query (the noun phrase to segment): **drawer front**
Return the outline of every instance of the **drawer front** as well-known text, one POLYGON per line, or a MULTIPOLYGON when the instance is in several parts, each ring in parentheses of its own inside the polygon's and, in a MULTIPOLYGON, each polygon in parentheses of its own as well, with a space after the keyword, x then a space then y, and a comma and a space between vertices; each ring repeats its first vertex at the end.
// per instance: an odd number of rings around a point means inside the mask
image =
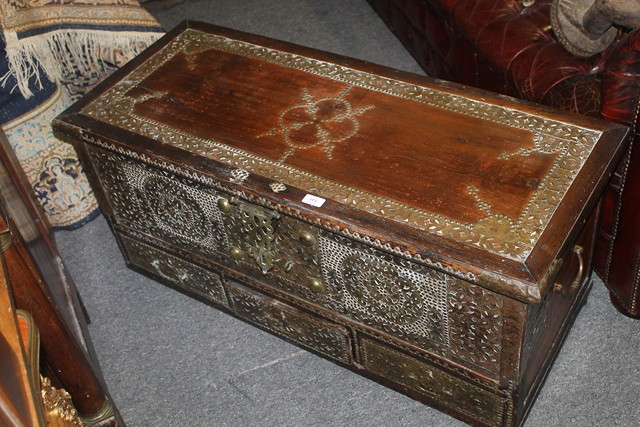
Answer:
POLYGON ((502 425, 506 400, 497 395, 450 374, 436 367, 416 359, 410 356, 367 339, 362 339, 362 350, 365 369, 384 378, 402 388, 407 388, 411 390, 465 414, 473 419, 479 420, 488 425, 502 425))
POLYGON ((221 278, 218 274, 191 263, 152 246, 133 239, 125 235, 118 233, 118 238, 121 243, 130 263, 137 267, 142 269, 155 276, 168 281, 172 284, 211 301, 227 306, 228 304, 221 278))
POLYGON ((348 365, 352 363, 351 347, 349 331, 343 327, 300 311, 288 305, 257 293, 237 284, 229 284, 229 292, 232 310, 236 315, 252 324, 257 325, 300 346, 313 350, 331 359, 348 365))
POLYGON ((470 283, 333 233, 322 230, 289 216, 231 196, 225 192, 110 152, 90 146, 89 150, 99 177, 108 196, 116 222, 218 262, 271 287, 328 309, 352 322, 353 328, 372 328, 494 378, 499 376, 502 339, 502 297, 470 283))

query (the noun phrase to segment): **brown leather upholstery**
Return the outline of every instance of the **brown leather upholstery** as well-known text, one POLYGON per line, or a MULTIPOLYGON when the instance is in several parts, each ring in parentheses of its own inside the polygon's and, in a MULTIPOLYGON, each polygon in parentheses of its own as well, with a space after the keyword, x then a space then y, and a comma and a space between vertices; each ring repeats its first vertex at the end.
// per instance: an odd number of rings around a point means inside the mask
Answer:
POLYGON ((430 75, 604 119, 631 126, 633 134, 630 148, 607 189, 605 196, 594 262, 596 270, 610 290, 614 305, 626 315, 640 317, 640 136, 637 129, 640 98, 640 29, 621 35, 616 42, 603 53, 589 58, 578 58, 567 51, 557 42, 550 25, 550 0, 538 0, 526 8, 521 0, 367 0, 430 75))

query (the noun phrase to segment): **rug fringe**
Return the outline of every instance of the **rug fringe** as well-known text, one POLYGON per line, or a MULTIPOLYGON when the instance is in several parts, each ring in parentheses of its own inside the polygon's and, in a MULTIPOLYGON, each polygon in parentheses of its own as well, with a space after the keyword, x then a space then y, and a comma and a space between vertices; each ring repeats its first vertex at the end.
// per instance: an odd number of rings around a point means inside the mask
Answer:
POLYGON ((18 39, 16 33, 4 32, 9 72, 0 78, 0 84, 5 85, 10 75, 15 78, 17 87, 26 99, 33 95, 28 83, 35 78, 36 87, 42 88, 40 72, 44 72, 47 78, 54 82, 61 82, 65 76, 77 73, 83 75, 104 70, 105 64, 112 64, 119 67, 123 65, 159 38, 162 34, 155 32, 121 32, 90 30, 71 30, 67 29, 51 32, 41 36, 18 39))

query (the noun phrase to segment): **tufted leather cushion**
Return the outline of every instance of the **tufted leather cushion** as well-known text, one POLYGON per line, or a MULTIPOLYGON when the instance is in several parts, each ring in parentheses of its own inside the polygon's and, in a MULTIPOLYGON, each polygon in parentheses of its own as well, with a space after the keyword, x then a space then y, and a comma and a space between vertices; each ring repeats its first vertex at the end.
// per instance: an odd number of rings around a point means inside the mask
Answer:
POLYGON ((640 138, 637 131, 640 84, 640 28, 621 37, 605 52, 589 58, 579 58, 564 49, 557 41, 550 26, 550 0, 538 0, 528 7, 523 6, 522 0, 368 0, 426 71, 433 76, 533 101, 631 126, 634 133, 632 145, 606 191, 594 262, 596 270, 609 288, 615 305, 627 315, 640 316, 640 222, 638 213, 640 209, 640 138))

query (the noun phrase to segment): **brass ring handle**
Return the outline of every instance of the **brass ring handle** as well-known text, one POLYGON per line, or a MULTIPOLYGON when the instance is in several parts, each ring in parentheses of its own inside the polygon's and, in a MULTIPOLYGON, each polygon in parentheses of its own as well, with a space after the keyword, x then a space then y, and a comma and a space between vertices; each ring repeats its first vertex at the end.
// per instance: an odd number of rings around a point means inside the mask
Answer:
POLYGON ((574 252, 577 256, 579 264, 578 271, 576 277, 571 285, 571 290, 576 290, 580 286, 584 272, 584 263, 583 256, 584 248, 579 245, 575 245, 574 252))

